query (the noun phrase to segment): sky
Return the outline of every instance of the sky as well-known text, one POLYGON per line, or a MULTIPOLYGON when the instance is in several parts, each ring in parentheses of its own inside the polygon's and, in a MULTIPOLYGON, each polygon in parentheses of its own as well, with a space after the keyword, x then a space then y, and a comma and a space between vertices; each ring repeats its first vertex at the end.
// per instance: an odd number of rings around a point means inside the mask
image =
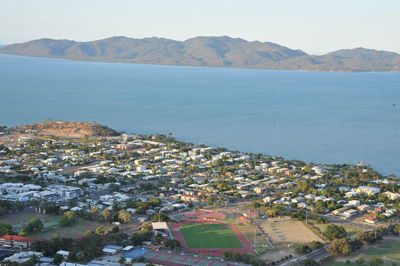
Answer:
POLYGON ((124 36, 136 38, 153 37, 163 37, 178 40, 183 40, 197 36, 227 36, 238 37, 251 41, 255 40, 275 42, 293 49, 300 49, 311 54, 321 54, 344 48, 361 47, 400 52, 400 0, 198 0, 34 0, 0 0, 0 44, 8 44, 42 38, 69 39, 79 41, 90 41, 115 36, 124 36))

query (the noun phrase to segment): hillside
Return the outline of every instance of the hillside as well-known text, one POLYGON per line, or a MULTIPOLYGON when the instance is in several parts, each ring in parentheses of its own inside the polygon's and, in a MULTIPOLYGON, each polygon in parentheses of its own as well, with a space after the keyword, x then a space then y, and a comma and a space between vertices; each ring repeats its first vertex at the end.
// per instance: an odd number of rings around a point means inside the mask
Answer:
POLYGON ((113 37, 96 41, 78 42, 66 40, 40 39, 18 44, 8 45, 0 48, 0 53, 28 56, 65 58, 79 60, 149 64, 207 66, 216 66, 250 68, 333 71, 400 71, 400 55, 396 53, 362 48, 340 50, 320 56, 309 55, 302 51, 288 48, 271 42, 249 41, 242 39, 223 36, 221 37, 197 37, 182 41, 178 41, 162 38, 150 38, 138 39, 123 37, 113 37))
POLYGON ((51 121, 47 122, 37 123, 29 125, 23 125, 12 129, 16 132, 24 133, 28 131, 34 131, 41 134, 50 135, 61 137, 81 138, 86 136, 93 137, 101 137, 116 136, 120 134, 118 132, 105 126, 96 123, 88 122, 80 122, 58 121, 51 121))

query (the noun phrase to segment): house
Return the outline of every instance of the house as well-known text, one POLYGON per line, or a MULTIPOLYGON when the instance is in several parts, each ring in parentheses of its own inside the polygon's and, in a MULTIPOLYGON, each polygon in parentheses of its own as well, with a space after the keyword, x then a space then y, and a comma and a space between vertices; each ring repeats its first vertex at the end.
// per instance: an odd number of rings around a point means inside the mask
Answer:
POLYGON ((180 198, 180 200, 187 202, 198 202, 199 200, 197 196, 191 195, 181 195, 180 198))
POLYGON ((291 200, 293 203, 300 203, 305 201, 305 198, 300 196, 298 197, 297 197, 291 200))
POLYGON ((93 183, 98 179, 96 178, 84 178, 80 180, 79 179, 78 184, 81 185, 87 184, 91 183, 93 183))
POLYGON ((345 204, 345 206, 350 207, 356 207, 360 206, 360 201, 358 200, 350 200, 349 202, 345 204))
POLYGON ((266 196, 268 197, 263 198, 263 202, 268 203, 273 201, 274 199, 274 198, 270 196, 266 196))
POLYGON ((400 193, 395 193, 389 191, 382 193, 388 198, 391 200, 396 200, 400 198, 400 193))
POLYGON ((55 253, 61 255, 65 258, 67 258, 69 255, 70 254, 69 251, 60 250, 55 253))
POLYGON ((109 255, 114 255, 121 251, 123 248, 122 246, 112 245, 106 245, 103 249, 102 251, 106 254, 109 255))
POLYGON ((364 221, 364 222, 372 224, 376 224, 378 221, 376 217, 367 217, 364 221))
POLYGON ((43 257, 43 255, 41 252, 37 252, 30 251, 26 252, 19 252, 12 255, 4 259, 2 264, 6 265, 9 263, 15 263, 18 265, 20 265, 28 261, 33 257, 39 258, 39 259, 43 257))
POLYGON ((323 200, 327 199, 327 197, 323 195, 319 195, 321 196, 316 196, 315 199, 315 201, 323 200))
POLYGON ((254 187, 254 192, 258 194, 262 194, 263 193, 265 189, 262 187, 256 187, 255 189, 254 187))
POLYGON ((355 197, 359 194, 355 191, 350 191, 345 193, 345 198, 348 198, 355 197))
POLYGON ((127 263, 131 263, 135 260, 139 258, 144 256, 145 254, 149 252, 149 250, 144 248, 140 248, 142 249, 132 249, 129 251, 123 254, 122 256, 125 260, 127 263))
POLYGON ((172 235, 166 222, 153 222, 152 225, 153 230, 155 234, 155 235, 160 234, 163 236, 167 237, 171 237, 172 235))
POLYGON ((394 209, 388 209, 384 212, 386 213, 383 213, 384 216, 389 217, 393 216, 396 212, 396 210, 394 209))
POLYGON ((381 189, 380 188, 365 186, 361 186, 356 189, 356 192, 361 193, 362 193, 366 194, 370 196, 370 195, 374 195, 380 193, 381 189))
POLYGON ((313 167, 312 168, 312 169, 315 173, 319 175, 324 175, 322 174, 326 173, 326 170, 323 168, 319 166, 315 166, 313 167))
POLYGON ((316 197, 314 194, 309 194, 305 195, 305 197, 307 200, 311 200, 314 201, 316 197))
POLYGON ((345 211, 340 215, 347 219, 351 218, 358 214, 357 210, 351 209, 346 211, 345 211))
POLYGON ((310 207, 307 203, 303 202, 299 203, 297 205, 298 208, 309 209, 310 209, 310 207))
POLYGON ((248 218, 254 218, 258 217, 258 213, 256 212, 246 212, 242 214, 244 215, 242 216, 244 216, 248 218))
POLYGON ((244 224, 251 224, 252 222, 252 220, 245 216, 240 216, 239 219, 239 223, 244 224))
POLYGON ((31 246, 31 244, 41 241, 45 240, 41 238, 33 238, 20 236, 14 235, 5 235, 2 237, 0 237, 0 245, 7 246, 12 248, 27 249, 31 246))
POLYGON ((358 206, 357 209, 362 212, 366 211, 372 208, 370 207, 372 206, 365 204, 358 206))
POLYGON ((348 207, 343 207, 332 211, 332 214, 336 215, 340 215, 349 209, 348 207))

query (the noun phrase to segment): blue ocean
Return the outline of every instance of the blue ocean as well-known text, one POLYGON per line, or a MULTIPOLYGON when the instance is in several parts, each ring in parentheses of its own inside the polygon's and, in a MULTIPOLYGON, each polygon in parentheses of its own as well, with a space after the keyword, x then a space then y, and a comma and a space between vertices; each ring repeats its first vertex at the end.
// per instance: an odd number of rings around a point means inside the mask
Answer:
POLYGON ((12 126, 42 121, 46 119, 82 121, 95 121, 126 132, 143 133, 171 133, 180 140, 243 151, 261 153, 309 162, 330 163, 356 163, 363 160, 384 174, 400 174, 400 73, 342 73, 285 71, 221 68, 100 63, 0 55, 0 125, 12 126))

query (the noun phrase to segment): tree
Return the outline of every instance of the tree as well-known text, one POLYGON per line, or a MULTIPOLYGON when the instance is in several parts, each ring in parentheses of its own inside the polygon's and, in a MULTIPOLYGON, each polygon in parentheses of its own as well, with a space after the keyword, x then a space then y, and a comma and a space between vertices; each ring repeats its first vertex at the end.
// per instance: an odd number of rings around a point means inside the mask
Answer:
POLYGON ((73 251, 69 253, 68 257, 68 261, 72 262, 76 262, 78 261, 78 257, 76 252, 73 251))
POLYGON ((359 256, 356 260, 357 265, 364 265, 365 262, 365 258, 363 256, 359 256))
POLYGON ((179 250, 181 246, 179 241, 175 239, 170 239, 172 240, 167 240, 163 241, 164 248, 165 247, 170 249, 179 250))
POLYGON ((155 214, 151 217, 152 221, 157 222, 169 222, 170 220, 169 216, 164 212, 160 212, 157 214, 155 214))
POLYGON ((24 232, 29 233, 37 231, 41 231, 43 228, 43 224, 41 220, 37 218, 32 218, 28 223, 26 227, 24 228, 24 232))
POLYGON ((371 231, 366 231, 362 232, 357 232, 355 236, 355 240, 359 241, 364 244, 369 244, 375 242, 377 239, 377 237, 375 233, 371 231))
POLYGON ((77 221, 77 217, 75 213, 76 212, 70 211, 66 211, 63 216, 60 220, 60 222, 59 222, 61 226, 69 226, 73 224, 77 221))
POLYGON ((58 265, 62 262, 64 258, 63 256, 59 254, 55 254, 53 257, 54 261, 53 263, 57 265, 58 265))
POLYGON ((121 264, 125 264, 126 261, 124 257, 122 256, 121 256, 118 262, 121 264))
POLYGON ((160 206, 161 203, 161 199, 159 198, 155 198, 151 200, 151 203, 153 207, 157 207, 160 206))
POLYGON ((128 239, 128 235, 122 232, 118 232, 116 233, 109 233, 107 236, 111 239, 116 243, 118 244, 116 245, 123 245, 125 244, 127 239, 128 239))
POLYGON ((308 245, 300 244, 295 247, 295 252, 299 254, 306 254, 312 251, 310 247, 308 245))
POLYGON ((90 213, 93 215, 97 215, 98 214, 100 210, 97 206, 93 206, 90 210, 90 213))
POLYGON ((135 246, 142 245, 144 241, 149 241, 151 238, 153 234, 151 232, 145 231, 138 231, 134 233, 131 239, 133 245, 135 246))
POLYGON ((0 224, 0 237, 6 235, 12 234, 13 230, 11 229, 13 229, 11 225, 9 224, 0 224))
POLYGON ((339 238, 341 239, 336 239, 333 241, 332 242, 328 249, 328 251, 331 255, 336 256, 346 256, 350 255, 352 251, 352 247, 351 246, 346 238, 339 238))
POLYGON ((118 217, 121 222, 126 223, 130 222, 131 220, 131 213, 129 211, 125 210, 120 210, 118 214, 118 217))
POLYGON ((310 259, 305 259, 306 260, 302 260, 300 263, 301 266, 317 266, 322 265, 314 260, 310 259))
POLYGON ((107 210, 103 210, 102 212, 102 216, 106 222, 107 221, 110 222, 112 217, 112 215, 111 211, 106 209, 107 210))
POLYGON ((134 213, 139 214, 146 214, 146 210, 147 208, 143 206, 139 206, 136 210, 136 212, 134 213))
POLYGON ((97 227, 95 232, 97 233, 95 234, 102 235, 106 232, 105 231, 104 227, 100 226, 98 227, 97 227))
POLYGON ((319 249, 323 247, 323 244, 321 242, 317 241, 312 241, 311 243, 310 241, 310 246, 316 249, 319 249))
POLYGON ((369 265, 374 266, 378 266, 383 265, 383 261, 382 258, 374 258, 370 260, 369 261, 369 265))
POLYGON ((347 236, 347 233, 343 226, 339 226, 334 224, 330 225, 328 225, 325 231, 325 235, 331 239, 336 239, 343 238, 347 236))
POLYGON ((392 225, 391 224, 388 228, 388 231, 395 235, 399 235, 400 233, 400 222, 397 223, 392 225))

